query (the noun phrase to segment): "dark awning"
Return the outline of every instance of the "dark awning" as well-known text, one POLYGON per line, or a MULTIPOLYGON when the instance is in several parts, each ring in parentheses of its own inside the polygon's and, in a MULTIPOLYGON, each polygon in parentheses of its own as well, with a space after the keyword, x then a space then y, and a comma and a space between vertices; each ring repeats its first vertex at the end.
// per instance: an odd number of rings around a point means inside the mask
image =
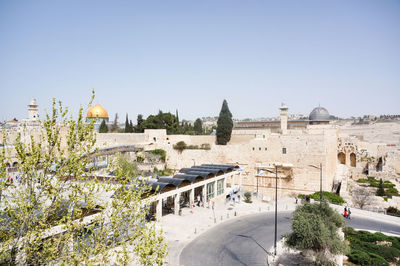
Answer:
POLYGON ((215 175, 218 175, 223 174, 227 171, 226 170, 217 168, 206 167, 196 166, 191 167, 193 168, 189 168, 194 170, 197 171, 204 171, 211 172, 215 175))
POLYGON ((214 164, 202 164, 201 166, 211 167, 216 168, 223 169, 227 169, 224 171, 231 171, 240 167, 237 165, 230 165, 214 164))
POLYGON ((183 168, 179 171, 182 173, 191 174, 200 175, 205 178, 214 177, 215 175, 216 174, 211 171, 209 171, 205 169, 204 170, 202 169, 184 168, 183 168))
POLYGON ((159 177, 157 182, 168 183, 175 185, 177 187, 183 186, 186 185, 188 185, 192 182, 184 179, 168 177, 159 177))
POLYGON ((186 180, 192 183, 196 181, 200 181, 206 179, 202 176, 197 174, 185 174, 181 173, 183 174, 177 174, 173 176, 173 178, 182 179, 186 180))
POLYGON ((169 183, 160 182, 150 181, 145 181, 145 184, 151 186, 151 190, 155 192, 161 193, 167 191, 172 190, 170 189, 175 189, 177 186, 173 184, 169 183))

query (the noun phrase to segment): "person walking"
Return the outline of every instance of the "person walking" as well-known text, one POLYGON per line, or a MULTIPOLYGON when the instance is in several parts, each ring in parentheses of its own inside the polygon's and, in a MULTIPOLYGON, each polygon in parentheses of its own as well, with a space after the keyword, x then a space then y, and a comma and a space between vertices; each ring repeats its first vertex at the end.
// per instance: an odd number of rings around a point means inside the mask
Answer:
POLYGON ((295 196, 295 201, 296 205, 298 202, 298 198, 299 197, 295 196))
POLYGON ((199 193, 197 196, 197 206, 200 207, 200 204, 201 198, 199 193))
POLYGON ((344 209, 344 217, 347 218, 347 206, 345 206, 344 209))
POLYGON ((346 218, 351 219, 350 214, 351 216, 351 212, 349 207, 348 210, 348 217, 346 218))

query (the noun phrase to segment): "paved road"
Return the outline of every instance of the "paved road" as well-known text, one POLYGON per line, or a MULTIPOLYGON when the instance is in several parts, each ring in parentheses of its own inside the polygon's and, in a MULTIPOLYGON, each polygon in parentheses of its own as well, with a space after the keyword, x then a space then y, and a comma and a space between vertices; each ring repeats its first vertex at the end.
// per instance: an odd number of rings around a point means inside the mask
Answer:
MULTIPOLYGON (((250 265, 254 266, 259 265, 265 265, 266 261, 266 251, 272 247, 274 239, 274 213, 264 213, 244 217, 223 223, 204 233, 186 246, 183 250, 180 257, 180 264, 187 266, 212 266, 216 265, 223 266, 250 265)), ((355 217, 351 220, 346 220, 348 225, 356 228, 400 234, 400 225, 379 222, 375 220, 357 217, 355 217)), ((282 212, 278 214, 278 241, 285 232, 290 232, 291 212, 282 212)))

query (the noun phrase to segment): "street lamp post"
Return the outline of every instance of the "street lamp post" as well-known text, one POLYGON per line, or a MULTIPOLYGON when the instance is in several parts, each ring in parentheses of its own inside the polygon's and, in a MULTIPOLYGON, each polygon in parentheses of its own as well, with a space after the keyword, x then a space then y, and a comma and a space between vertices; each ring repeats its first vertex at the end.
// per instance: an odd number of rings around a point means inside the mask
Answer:
POLYGON ((277 170, 278 166, 277 165, 273 165, 275 166, 275 172, 271 171, 267 169, 264 169, 267 171, 271 173, 275 173, 275 207, 275 225, 274 242, 274 255, 276 255, 277 243, 277 182, 278 178, 277 174, 278 174, 277 170))
POLYGON ((315 165, 309 165, 309 166, 320 170, 320 204, 322 201, 322 164, 321 162, 319 167, 315 165))

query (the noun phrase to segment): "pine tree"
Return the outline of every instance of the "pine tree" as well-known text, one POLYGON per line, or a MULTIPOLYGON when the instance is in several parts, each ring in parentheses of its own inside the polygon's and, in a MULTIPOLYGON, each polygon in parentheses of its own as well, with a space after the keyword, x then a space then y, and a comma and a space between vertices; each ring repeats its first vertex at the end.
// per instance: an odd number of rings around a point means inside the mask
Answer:
POLYGON ((233 126, 232 115, 229 109, 228 104, 226 100, 224 100, 223 103, 218 119, 217 124, 217 134, 216 132, 217 138, 217 144, 222 145, 226 145, 229 141, 230 140, 233 126))
POLYGON ((385 192, 382 179, 380 179, 380 180, 377 192, 376 193, 377 196, 385 196, 385 192))
POLYGON ((105 122, 105 120, 103 120, 100 125, 99 132, 100 133, 107 133, 108 131, 108 127, 105 122))
POLYGON ((130 128, 128 127, 130 127, 128 118, 128 114, 126 114, 125 128, 124 131, 125 133, 129 133, 130 132, 130 128))
POLYGON ((129 125, 129 129, 130 131, 128 132, 133 133, 134 131, 134 127, 132 123, 132 121, 131 119, 129 125))

